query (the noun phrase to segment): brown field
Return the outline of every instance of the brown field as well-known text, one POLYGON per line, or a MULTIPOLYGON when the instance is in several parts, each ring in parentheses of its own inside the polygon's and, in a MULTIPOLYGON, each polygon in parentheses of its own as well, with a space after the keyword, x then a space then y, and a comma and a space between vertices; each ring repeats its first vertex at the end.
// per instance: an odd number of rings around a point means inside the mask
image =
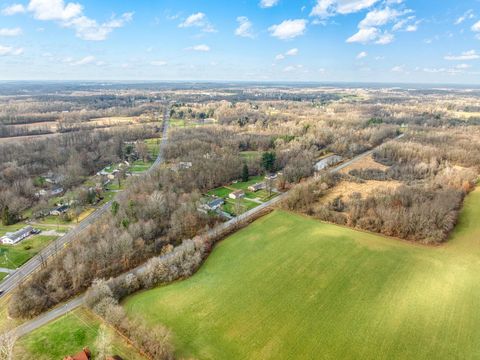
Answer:
POLYGON ((372 157, 371 155, 369 156, 364 158, 360 160, 341 170, 340 173, 344 174, 348 174, 348 172, 352 170, 369 169, 375 169, 384 170, 388 168, 388 167, 375 161, 372 157))
POLYGON ((370 180, 363 183, 358 183, 346 181, 342 181, 337 185, 333 188, 328 191, 326 195, 321 198, 320 203, 325 204, 333 200, 338 197, 348 198, 351 195, 356 192, 361 193, 364 198, 375 192, 383 190, 388 190, 392 191, 397 188, 402 184, 400 181, 384 181, 370 180))

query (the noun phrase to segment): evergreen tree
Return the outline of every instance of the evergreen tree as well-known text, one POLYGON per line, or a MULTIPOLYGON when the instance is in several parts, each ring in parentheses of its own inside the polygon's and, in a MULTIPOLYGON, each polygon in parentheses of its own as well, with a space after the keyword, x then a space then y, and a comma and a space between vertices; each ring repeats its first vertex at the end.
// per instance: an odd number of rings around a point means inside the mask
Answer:
POLYGON ((272 172, 274 169, 276 157, 276 154, 273 152, 266 152, 262 154, 262 165, 267 172, 272 172))
POLYGON ((2 223, 5 227, 6 226, 10 225, 10 214, 8 206, 6 206, 3 208, 2 215, 2 223))
POLYGON ((244 163, 242 171, 242 182, 247 182, 249 179, 249 171, 248 167, 246 163, 244 163))
POLYGON ((114 216, 116 216, 118 212, 120 204, 119 206, 119 203, 117 201, 113 201, 112 204, 111 211, 114 216))

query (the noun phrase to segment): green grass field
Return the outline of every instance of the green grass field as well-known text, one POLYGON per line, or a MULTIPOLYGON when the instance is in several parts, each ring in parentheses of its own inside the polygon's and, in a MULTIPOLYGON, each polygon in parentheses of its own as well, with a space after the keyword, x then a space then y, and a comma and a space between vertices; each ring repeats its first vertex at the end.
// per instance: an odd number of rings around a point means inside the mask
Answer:
POLYGON ((228 196, 232 191, 233 190, 224 187, 220 187, 212 190, 208 192, 208 195, 212 195, 223 198, 228 197, 228 196))
POLYGON ((480 359, 480 188, 467 198, 457 227, 447 245, 440 247, 426 247, 320 222, 309 218, 281 211, 275 211, 229 237, 219 244, 196 275, 186 280, 137 294, 124 301, 130 316, 143 318, 147 323, 164 323, 174 332, 178 355, 204 359, 480 359))
POLYGON ((264 181, 264 176, 253 176, 246 182, 240 182, 229 185, 232 188, 236 189, 247 190, 249 186, 264 181))
POLYGON ((0 266, 5 268, 14 269, 22 265, 46 246, 52 241, 57 238, 57 236, 35 235, 24 240, 16 245, 0 245, 0 266))
MULTIPOLYGON (((81 308, 76 310, 20 339, 16 346, 15 355, 15 359, 36 359, 40 360, 61 359, 66 355, 72 355, 79 352, 86 346, 95 354, 95 341, 98 335, 101 320, 87 310, 81 308)), ((123 359, 134 360, 138 360, 145 359, 133 348, 112 330, 108 329, 112 337, 111 347, 112 355, 120 355, 123 359)))
POLYGON ((152 138, 150 139, 146 139, 145 142, 147 145, 149 152, 152 156, 152 157, 156 158, 158 155, 160 147, 161 138, 152 138))

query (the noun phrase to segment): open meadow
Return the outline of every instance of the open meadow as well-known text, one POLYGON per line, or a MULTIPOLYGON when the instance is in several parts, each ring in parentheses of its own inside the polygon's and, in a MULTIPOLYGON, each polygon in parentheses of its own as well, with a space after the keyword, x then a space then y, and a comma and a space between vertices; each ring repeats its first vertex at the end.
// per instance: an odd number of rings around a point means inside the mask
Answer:
POLYGON ((125 301, 124 305, 131 317, 141 317, 149 324, 163 323, 175 333, 175 345, 179 356, 207 359, 367 359, 471 359, 480 357, 480 283, 477 278, 480 271, 480 193, 478 189, 467 197, 459 222, 448 243, 444 246, 428 247, 325 223, 306 217, 282 211, 276 211, 260 219, 221 242, 197 273, 189 279, 134 295, 125 301))

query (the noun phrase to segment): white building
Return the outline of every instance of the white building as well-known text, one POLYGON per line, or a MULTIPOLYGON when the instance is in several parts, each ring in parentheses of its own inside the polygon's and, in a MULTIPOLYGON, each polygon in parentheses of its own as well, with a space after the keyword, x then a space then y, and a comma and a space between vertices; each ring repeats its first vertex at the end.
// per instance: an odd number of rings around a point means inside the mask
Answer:
POLYGON ((229 198, 234 199, 239 199, 245 197, 245 192, 241 190, 237 190, 229 194, 229 198))
POLYGON ((30 225, 26 227, 13 233, 6 233, 6 235, 0 238, 0 239, 3 245, 4 244, 13 245, 18 243, 29 236, 32 233, 33 229, 30 225))
POLYGON ((337 164, 344 160, 343 159, 342 157, 338 155, 331 155, 324 158, 317 162, 314 166, 315 171, 320 171, 337 164))

